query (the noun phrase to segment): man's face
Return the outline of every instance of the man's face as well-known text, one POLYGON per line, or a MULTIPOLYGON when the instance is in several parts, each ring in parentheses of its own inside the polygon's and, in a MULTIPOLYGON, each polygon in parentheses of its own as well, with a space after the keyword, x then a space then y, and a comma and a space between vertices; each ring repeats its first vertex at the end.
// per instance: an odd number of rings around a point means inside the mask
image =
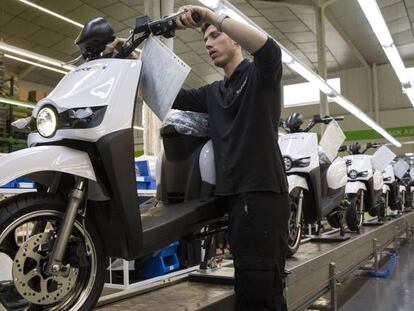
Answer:
POLYGON ((228 36, 222 32, 218 32, 215 26, 211 25, 205 30, 204 36, 204 40, 205 46, 208 52, 210 57, 216 66, 223 68, 230 60, 235 54, 240 47, 228 36))

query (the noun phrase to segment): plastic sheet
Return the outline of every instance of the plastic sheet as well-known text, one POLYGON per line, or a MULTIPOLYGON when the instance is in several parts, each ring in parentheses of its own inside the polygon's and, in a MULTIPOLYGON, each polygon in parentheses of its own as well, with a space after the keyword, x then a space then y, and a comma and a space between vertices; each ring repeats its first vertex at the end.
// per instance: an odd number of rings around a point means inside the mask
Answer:
POLYGON ((172 125, 176 129, 178 133, 185 135, 200 137, 208 137, 210 132, 209 125, 208 114, 188 111, 175 110, 171 109, 164 122, 164 125, 172 125))

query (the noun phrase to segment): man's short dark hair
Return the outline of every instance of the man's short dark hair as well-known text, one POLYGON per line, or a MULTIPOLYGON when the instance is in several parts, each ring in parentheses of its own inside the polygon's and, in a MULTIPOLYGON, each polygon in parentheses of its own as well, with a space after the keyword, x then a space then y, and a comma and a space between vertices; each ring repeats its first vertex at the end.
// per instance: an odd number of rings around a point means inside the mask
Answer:
POLYGON ((201 26, 201 30, 203 34, 204 35, 208 27, 212 25, 209 23, 203 23, 201 26))

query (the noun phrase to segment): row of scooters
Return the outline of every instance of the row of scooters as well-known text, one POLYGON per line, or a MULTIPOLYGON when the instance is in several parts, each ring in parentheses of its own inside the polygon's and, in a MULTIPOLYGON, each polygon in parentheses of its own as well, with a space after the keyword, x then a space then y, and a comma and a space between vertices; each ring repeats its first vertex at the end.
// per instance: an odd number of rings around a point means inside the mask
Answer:
POLYGON ((373 217, 368 221, 379 225, 383 223, 390 217, 395 217, 411 210, 413 198, 414 184, 409 164, 403 159, 396 160, 396 156, 387 146, 374 143, 361 144, 355 142, 344 146, 345 136, 336 121, 344 118, 315 115, 305 127, 302 115, 294 113, 279 123, 286 133, 279 137, 279 144, 283 158, 289 186, 289 192, 291 199, 291 215, 289 221, 289 231, 288 240, 289 248, 288 255, 292 256, 298 251, 302 237, 311 237, 316 240, 323 239, 323 224, 325 219, 331 228, 339 228, 340 234, 336 241, 349 238, 349 233, 360 233, 360 228, 366 220, 365 213, 373 217), (326 128, 324 134, 321 138, 319 144, 317 134, 310 131, 314 126, 322 123, 326 128), (377 149, 373 155, 364 154, 370 149, 377 149), (338 152, 345 152, 345 156, 338 156, 338 152))

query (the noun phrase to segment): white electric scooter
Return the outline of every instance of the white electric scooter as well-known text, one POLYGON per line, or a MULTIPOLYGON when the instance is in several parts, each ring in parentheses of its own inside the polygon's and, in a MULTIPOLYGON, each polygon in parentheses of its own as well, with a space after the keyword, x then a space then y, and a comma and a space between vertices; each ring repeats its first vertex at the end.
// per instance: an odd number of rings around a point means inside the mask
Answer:
POLYGON ((394 163, 393 167, 394 173, 398 187, 398 199, 400 203, 399 208, 400 213, 408 212, 410 210, 406 210, 407 202, 410 198, 410 194, 407 190, 407 186, 409 183, 411 178, 410 175, 410 167, 406 160, 401 158, 394 163))
POLYGON ((385 219, 385 201, 383 197, 383 187, 384 185, 382 173, 372 167, 372 156, 363 154, 371 148, 377 148, 381 145, 368 143, 364 148, 358 143, 353 143, 340 149, 346 149, 349 155, 343 157, 346 162, 348 169, 348 182, 346 186, 345 194, 349 204, 346 213, 346 220, 349 229, 353 231, 359 231, 364 219, 364 212, 368 212, 372 216, 377 216, 380 223, 385 219), (357 212, 357 217, 354 216, 357 212))
POLYGON ((321 220, 326 217, 331 225, 336 228, 340 227, 343 220, 343 208, 340 206, 344 196, 347 179, 347 170, 345 162, 342 158, 336 157, 331 163, 323 162, 319 155, 317 134, 309 132, 316 124, 328 124, 334 120, 342 120, 344 117, 331 117, 327 116, 322 119, 318 114, 312 118, 306 128, 300 129, 303 122, 303 118, 299 113, 294 113, 285 120, 281 125, 287 133, 279 138, 279 145, 284 161, 289 187, 289 192, 291 200, 291 213, 289 223, 289 234, 288 238, 289 250, 289 255, 292 256, 299 248, 303 228, 305 225, 316 224, 319 232, 321 225, 321 220))
POLYGON ((399 186, 397 182, 392 164, 389 164, 382 173, 383 177, 384 185, 383 192, 385 196, 386 207, 395 213, 393 215, 389 215, 387 211, 386 216, 396 216, 402 208, 401 203, 398 192, 399 192, 399 186))
POLYGON ((180 134, 171 124, 160 129, 164 147, 156 201, 140 208, 137 197, 133 145, 133 113, 142 70, 146 62, 127 58, 150 35, 174 36, 175 21, 184 11, 157 21, 152 21, 146 16, 138 18, 127 43, 118 54, 104 55, 105 46, 114 40, 114 33, 109 23, 101 17, 86 24, 76 41, 86 62, 65 76, 49 96, 38 102, 33 111, 31 119, 21 119, 16 125, 30 128, 28 148, 2 156, 0 160, 0 185, 21 176, 27 176, 48 189, 44 192, 18 195, 0 202, 0 256, 1 260, 0 299, 0 310, 90 311, 94 307, 101 293, 105 279, 106 258, 140 259, 178 239, 191 238, 207 226, 217 231, 225 210, 219 198, 214 196, 215 170, 212 146, 208 137, 193 137, 180 134))

